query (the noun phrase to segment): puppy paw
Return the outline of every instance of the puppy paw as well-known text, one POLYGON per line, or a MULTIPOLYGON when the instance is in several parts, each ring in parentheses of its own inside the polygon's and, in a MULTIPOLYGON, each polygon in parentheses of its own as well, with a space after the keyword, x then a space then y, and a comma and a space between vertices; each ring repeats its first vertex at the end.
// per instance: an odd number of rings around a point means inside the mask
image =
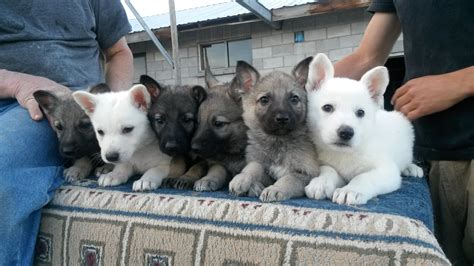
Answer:
POLYGON ((114 165, 112 164, 105 164, 101 166, 100 166, 95 169, 95 176, 99 177, 99 176, 107 174, 113 171, 114 167, 114 165))
POLYGON ((259 199, 263 202, 269 202, 282 201, 290 198, 290 196, 285 193, 278 188, 272 185, 264 189, 260 195, 259 199))
POLYGON ((133 183, 132 190, 135 191, 149 191, 157 189, 160 185, 160 183, 152 182, 154 181, 144 180, 143 178, 139 180, 138 180, 133 183))
POLYGON ((250 178, 245 174, 244 173, 240 173, 233 178, 229 184, 229 192, 234 195, 236 196, 240 196, 247 195, 250 189, 250 187, 252 183, 250 178))
POLYGON ((218 183, 212 180, 206 179, 205 180, 204 178, 199 180, 194 183, 194 190, 199 192, 210 191, 215 191, 220 189, 221 188, 218 183))
POLYGON ((330 199, 333 197, 334 192, 336 188, 336 185, 321 177, 316 177, 318 178, 313 178, 309 184, 305 187, 305 193, 308 198, 319 200, 327 198, 330 199))
POLYGON ((70 182, 83 179, 87 177, 89 174, 89 173, 88 169, 80 168, 82 167, 71 166, 71 167, 64 169, 63 174, 64 177, 67 182, 70 182))
POLYGON ((128 177, 120 176, 114 173, 115 172, 111 172, 107 174, 105 174, 100 176, 98 180, 98 185, 102 187, 115 186, 125 183, 128 179, 128 177))
POLYGON ((423 173, 423 169, 415 164, 411 163, 403 172, 402 170, 402 175, 405 176, 411 176, 420 178, 424 176, 423 173))
POLYGON ((161 186, 163 188, 174 188, 177 181, 177 178, 166 178, 164 179, 163 180, 161 186))
POLYGON ((370 198, 366 195, 362 193, 355 191, 350 188, 345 187, 336 189, 333 194, 332 201, 339 204, 354 205, 366 204, 369 199, 370 198))
POLYGON ((265 187, 262 183, 258 182, 255 182, 251 184, 248 192, 248 196, 251 197, 259 197, 264 189, 265 189, 265 187))

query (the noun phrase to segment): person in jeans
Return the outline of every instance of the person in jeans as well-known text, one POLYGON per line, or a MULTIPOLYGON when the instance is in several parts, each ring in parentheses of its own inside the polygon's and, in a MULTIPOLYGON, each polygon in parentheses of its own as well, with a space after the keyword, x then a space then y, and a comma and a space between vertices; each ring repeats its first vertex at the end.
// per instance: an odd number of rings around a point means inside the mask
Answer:
POLYGON ((430 186, 437 228, 437 237, 446 254, 453 264, 461 265, 474 263, 474 99, 474 18, 474 0, 461 0, 453 2, 434 0, 428 4, 424 1, 408 1, 374 0, 368 10, 374 13, 365 32, 359 48, 335 64, 335 75, 359 79, 368 69, 385 63, 392 48, 399 35, 403 32, 406 74, 405 83, 395 93, 392 99, 395 109, 405 114, 414 124, 416 136, 415 151, 416 157, 429 161, 431 165, 429 176, 430 186))
POLYGON ((104 81, 114 90, 128 89, 132 82, 133 72, 133 57, 124 37, 131 29, 123 7, 119 0, 86 0, 72 1, 18 0, 16 1, 0 1, 0 205, 0 265, 32 265, 35 243, 39 228, 41 208, 50 201, 56 188, 63 182, 62 171, 62 160, 58 152, 58 144, 55 134, 41 112, 32 92, 41 89, 54 91, 83 89, 104 81), (101 60, 102 54, 104 59, 102 65, 101 60))

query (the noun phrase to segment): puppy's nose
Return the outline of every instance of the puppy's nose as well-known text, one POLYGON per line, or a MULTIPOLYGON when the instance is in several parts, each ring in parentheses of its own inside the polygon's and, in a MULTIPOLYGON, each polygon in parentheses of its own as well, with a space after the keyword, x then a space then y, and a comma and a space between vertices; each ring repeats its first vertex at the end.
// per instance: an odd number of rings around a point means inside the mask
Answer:
POLYGON ((196 153, 200 153, 202 150, 202 145, 199 143, 192 143, 191 147, 192 151, 196 153))
POLYGON ((105 157, 106 157, 106 160, 110 162, 117 162, 119 159, 119 153, 117 152, 108 152, 105 157))
POLYGON ((177 141, 168 141, 167 143, 166 141, 165 148, 168 151, 174 151, 176 150, 178 146, 176 142, 177 141))
POLYGON ((339 138, 345 141, 349 141, 354 135, 354 129, 348 126, 341 126, 337 131, 339 138))
POLYGON ((275 118, 276 122, 280 124, 287 124, 289 120, 289 115, 286 113, 278 113, 275 118))
POLYGON ((64 145, 61 149, 62 153, 66 156, 73 156, 75 153, 75 146, 73 145, 64 145))

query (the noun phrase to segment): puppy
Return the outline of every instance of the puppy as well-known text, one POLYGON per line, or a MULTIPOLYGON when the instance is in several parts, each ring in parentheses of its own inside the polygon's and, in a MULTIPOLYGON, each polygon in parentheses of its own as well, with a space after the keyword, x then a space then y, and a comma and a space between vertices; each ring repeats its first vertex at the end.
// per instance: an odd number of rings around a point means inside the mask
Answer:
MULTIPOLYGON (((170 177, 164 180, 163 186, 183 189, 193 185, 186 182, 181 182, 176 178, 183 174, 186 169, 186 165, 198 161, 198 159, 191 155, 191 140, 197 126, 197 115, 200 99, 202 99, 206 93, 204 88, 200 86, 163 86, 152 78, 146 75, 142 75, 139 82, 146 87, 151 97, 151 106, 148 112, 148 117, 152 127, 158 139, 160 148, 163 153, 173 156, 173 161, 171 169, 170 177)), ((198 163, 187 175, 202 177, 205 168, 205 164, 198 163)))
MULTIPOLYGON (((40 90, 33 93, 33 95, 40 106, 53 129, 58 137, 60 154, 66 159, 66 167, 63 173, 66 181, 80 180, 89 176, 94 168, 98 167, 96 172, 99 174, 103 172, 110 171, 110 166, 104 166, 99 154, 100 150, 92 125, 88 116, 74 100, 71 92, 56 92, 40 90)), ((98 86, 89 92, 96 94, 107 92, 109 87, 98 86)))
POLYGON ((309 65, 309 75, 305 86, 309 94, 308 123, 312 138, 318 149, 320 161, 322 165, 321 174, 312 180, 306 188, 306 194, 309 198, 320 199, 328 198, 339 204, 364 204, 370 199, 378 195, 391 192, 399 188, 401 184, 401 173, 421 177, 423 174, 421 169, 412 163, 412 154, 414 135, 411 123, 400 113, 395 111, 389 112, 383 110, 383 95, 389 82, 388 70, 384 67, 376 67, 364 74, 360 81, 343 78, 334 78, 334 69, 328 58, 323 54, 317 54, 309 65))
POLYGON ((260 196, 260 200, 265 202, 280 201, 291 198, 304 196, 304 189, 312 177, 319 175, 319 170, 316 151, 309 137, 306 122, 307 97, 304 88, 304 83, 300 83, 298 77, 303 74, 299 73, 304 70, 299 65, 294 68, 292 76, 282 72, 274 71, 261 78, 256 70, 247 66, 239 70, 238 74, 245 90, 244 92, 243 105, 244 111, 243 116, 245 123, 249 128, 248 134, 249 142, 246 152, 247 164, 241 173, 233 178, 229 185, 230 192, 236 195, 260 196))
POLYGON ((197 118, 198 122, 198 126, 191 142, 191 147, 193 154, 205 159, 206 164, 200 163, 194 166, 184 175, 176 181, 183 186, 188 186, 193 185, 195 191, 214 191, 220 189, 227 183, 229 179, 242 170, 245 165, 245 150, 247 143, 246 127, 242 118, 242 107, 241 102, 240 87, 238 83, 235 79, 230 83, 220 83, 213 75, 207 65, 205 72, 205 80, 208 88, 204 94, 200 93, 198 99, 200 104, 197 118))
POLYGON ((73 97, 91 119, 101 150, 101 157, 105 162, 114 164, 114 171, 100 176, 98 182, 99 186, 115 186, 126 182, 132 175, 143 174, 140 179, 133 183, 133 191, 153 190, 160 186, 163 178, 169 174, 170 170, 171 157, 161 152, 158 141, 151 127, 147 117, 147 112, 151 103, 150 95, 144 85, 136 85, 127 91, 100 94, 96 95, 87 92, 79 91, 73 93, 73 97))

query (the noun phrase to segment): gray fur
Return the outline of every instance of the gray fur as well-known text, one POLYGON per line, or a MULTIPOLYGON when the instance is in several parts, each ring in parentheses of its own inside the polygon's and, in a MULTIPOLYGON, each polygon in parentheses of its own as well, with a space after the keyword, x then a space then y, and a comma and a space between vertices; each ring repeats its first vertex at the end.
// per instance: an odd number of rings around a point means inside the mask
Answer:
POLYGON ((304 188, 312 178, 319 175, 316 150, 309 136, 307 127, 305 122, 306 118, 307 96, 304 87, 300 85, 296 77, 280 72, 274 71, 259 79, 247 83, 247 89, 243 99, 244 119, 246 124, 249 128, 248 134, 249 142, 246 152, 247 165, 241 173, 233 178, 229 186, 230 192, 237 195, 253 195, 261 191, 259 195, 261 200, 266 202, 273 201, 279 201, 291 198, 304 196, 304 188), (277 117, 286 117, 285 123, 278 122, 277 117), (264 104, 261 99, 264 95, 269 103, 264 104))
POLYGON ((229 178, 240 172, 245 165, 245 150, 247 143, 247 138, 246 134, 247 128, 242 119, 242 113, 241 98, 237 88, 228 83, 223 84, 217 83, 211 72, 208 69, 205 82, 211 86, 206 89, 206 94, 200 105, 197 118, 198 120, 198 127, 192 140, 191 145, 193 152, 207 161, 209 169, 204 177, 194 176, 183 176, 179 182, 194 183, 194 189, 198 191, 212 191, 220 189, 228 182, 229 178))
MULTIPOLYGON (((88 177, 94 167, 104 164, 100 158, 100 149, 91 123, 89 118, 86 114, 74 100, 71 92, 55 92, 40 90, 34 93, 34 96, 56 134, 59 142, 59 150, 61 154, 66 160, 66 168, 64 172, 65 179, 69 181, 77 180, 88 177)), ((103 86, 101 90, 95 91, 91 89, 93 93, 99 93, 103 91, 103 86)), ((99 169, 102 171, 109 168, 107 167, 99 169)))

